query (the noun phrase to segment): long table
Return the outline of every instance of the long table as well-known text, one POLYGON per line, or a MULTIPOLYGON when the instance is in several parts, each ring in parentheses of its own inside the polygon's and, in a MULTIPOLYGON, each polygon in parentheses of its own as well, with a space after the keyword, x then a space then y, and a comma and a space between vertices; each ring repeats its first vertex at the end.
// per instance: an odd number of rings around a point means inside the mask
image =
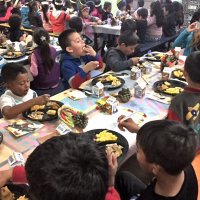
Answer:
MULTIPOLYGON (((168 107, 169 105, 148 98, 148 95, 141 99, 134 97, 134 89, 135 81, 130 79, 130 71, 123 71, 129 75, 126 75, 121 77, 126 81, 123 87, 131 89, 132 97, 129 102, 124 104, 120 103, 118 108, 118 112, 112 115, 107 114, 103 113, 96 109, 96 104, 95 104, 98 99, 93 97, 88 97, 75 101, 70 99, 67 94, 71 89, 62 92, 50 98, 64 103, 64 104, 80 110, 86 113, 90 121, 84 131, 95 129, 104 128, 113 130, 118 132, 124 136, 127 140, 129 145, 129 150, 125 160, 135 153, 136 134, 127 131, 123 132, 118 129, 117 124, 117 118, 122 114, 128 115, 129 110, 133 110, 137 112, 141 112, 145 113, 147 117, 143 123, 149 121, 158 119, 162 119, 166 116, 168 107)), ((0 169, 5 169, 9 167, 7 163, 7 158, 13 151, 22 152, 25 157, 37 146, 40 144, 37 139, 51 134, 56 132, 56 128, 59 124, 59 120, 44 122, 44 126, 35 133, 33 134, 28 134, 18 138, 16 138, 4 128, 12 121, 1 118, 0 121, 0 127, 3 134, 4 138, 3 144, 0 145, 0 169)), ((143 76, 148 83, 146 94, 152 91, 152 84, 157 80, 159 80, 160 76, 159 69, 155 68, 151 74, 143 76)), ((81 87, 86 89, 91 88, 91 80, 87 81, 81 87)), ((121 89, 117 89, 113 91, 105 91, 105 96, 106 96, 112 93, 116 93, 121 89)))

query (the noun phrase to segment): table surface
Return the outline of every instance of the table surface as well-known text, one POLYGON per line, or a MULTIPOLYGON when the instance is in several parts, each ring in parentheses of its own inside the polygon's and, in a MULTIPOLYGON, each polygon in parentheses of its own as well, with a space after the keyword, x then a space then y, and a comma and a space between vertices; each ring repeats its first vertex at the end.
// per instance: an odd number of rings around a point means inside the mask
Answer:
MULTIPOLYGON (((145 113, 147 116, 144 121, 141 125, 148 121, 165 118, 169 104, 162 103, 156 100, 148 99, 148 93, 152 91, 152 84, 156 81, 160 79, 159 69, 155 67, 150 75, 145 75, 143 76, 148 83, 146 91, 146 95, 141 99, 134 97, 134 86, 136 82, 130 79, 130 70, 124 71, 127 75, 120 77, 125 80, 125 84, 123 87, 131 89, 132 97, 128 103, 120 103, 118 108, 118 112, 112 115, 107 114, 103 113, 96 109, 96 104, 95 104, 98 99, 93 97, 88 97, 80 99, 75 101, 68 98, 68 92, 74 89, 67 90, 52 97, 50 99, 63 102, 65 105, 69 105, 74 108, 78 109, 84 112, 88 115, 89 121, 87 127, 83 130, 85 131, 102 128, 111 129, 118 132, 124 136, 127 140, 129 145, 129 150, 125 160, 135 153, 136 134, 127 131, 123 132, 118 129, 117 124, 117 118, 122 114, 129 115, 131 110, 145 113)), ((28 134, 18 138, 15 137, 7 131, 5 127, 13 120, 6 120, 2 118, 0 121, 0 129, 3 134, 4 138, 3 142, 0 146, 0 168, 5 169, 9 167, 7 163, 7 158, 13 151, 22 152, 25 157, 37 146, 40 144, 37 139, 45 136, 55 132, 56 128, 59 124, 59 120, 45 122, 43 127, 33 134, 28 134)), ((81 88, 91 89, 91 80, 90 80, 82 84, 81 88)), ((105 91, 105 97, 111 93, 117 93, 120 89, 109 91, 105 91)))
POLYGON ((100 33, 109 34, 116 35, 120 35, 121 26, 119 25, 115 26, 111 26, 111 25, 106 24, 104 25, 91 25, 91 26, 93 29, 94 33, 100 33))

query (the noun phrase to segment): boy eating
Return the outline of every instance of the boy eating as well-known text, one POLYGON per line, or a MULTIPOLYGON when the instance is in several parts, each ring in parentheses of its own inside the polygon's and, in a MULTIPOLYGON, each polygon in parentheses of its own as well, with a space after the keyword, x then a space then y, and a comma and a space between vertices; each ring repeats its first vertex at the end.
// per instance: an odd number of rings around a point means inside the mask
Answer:
POLYGON ((91 71, 102 67, 102 61, 100 56, 95 53, 94 49, 90 46, 85 44, 81 37, 79 33, 75 32, 77 31, 73 29, 68 29, 61 33, 58 38, 59 44, 64 52, 65 52, 61 57, 61 72, 65 89, 72 88, 77 88, 84 82, 90 79, 91 78, 90 73, 91 71))
POLYGON ((105 71, 107 71, 112 70, 116 72, 128 69, 129 68, 134 65, 136 65, 139 60, 137 57, 133 58, 127 59, 127 56, 133 53, 137 45, 138 38, 136 34, 134 34, 130 31, 126 31, 120 35, 118 42, 118 46, 115 48, 113 48, 109 49, 104 58, 106 65, 105 71))
POLYGON ((21 65, 16 63, 8 63, 3 66, 1 73, 4 82, 5 82, 7 90, 5 92, 1 97, 0 100, 0 105, 1 111, 3 115, 6 119, 11 119, 16 117, 20 114, 34 105, 39 104, 44 104, 48 102, 49 100, 50 95, 46 94, 43 95, 39 97, 38 98, 36 92, 30 89, 30 83, 26 69, 21 65))

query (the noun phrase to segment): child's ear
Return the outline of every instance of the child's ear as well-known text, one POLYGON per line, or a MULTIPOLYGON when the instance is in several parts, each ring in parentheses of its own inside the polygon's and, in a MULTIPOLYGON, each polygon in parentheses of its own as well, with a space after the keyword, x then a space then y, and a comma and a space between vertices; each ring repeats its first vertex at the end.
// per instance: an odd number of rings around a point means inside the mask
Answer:
POLYGON ((69 53, 73 53, 73 49, 70 47, 66 47, 66 51, 69 53))
POLYGON ((152 164, 152 172, 155 176, 156 175, 160 172, 161 168, 160 165, 156 164, 152 164))

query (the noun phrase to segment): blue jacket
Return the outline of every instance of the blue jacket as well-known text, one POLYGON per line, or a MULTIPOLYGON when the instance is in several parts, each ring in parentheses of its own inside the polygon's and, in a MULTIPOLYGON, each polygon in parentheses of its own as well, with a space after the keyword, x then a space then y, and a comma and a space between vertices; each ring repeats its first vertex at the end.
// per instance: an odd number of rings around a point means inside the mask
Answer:
POLYGON ((22 19, 22 26, 25 28, 31 28, 31 27, 28 17, 29 11, 29 7, 27 6, 22 6, 20 10, 22 19))
POLYGON ((80 58, 76 58, 72 56, 67 53, 65 53, 61 55, 60 63, 61 69, 61 74, 64 87, 66 89, 70 88, 69 82, 73 77, 77 76, 78 82, 82 83, 85 81, 90 79, 90 74, 85 73, 81 67, 91 61, 99 61, 100 57, 99 55, 94 56, 96 57, 89 56, 87 55, 80 58))
POLYGON ((174 42, 173 44, 173 48, 178 47, 185 48, 184 53, 185 56, 191 55, 190 54, 192 51, 191 43, 192 43, 193 32, 188 32, 188 31, 186 28, 185 30, 180 33, 180 34, 174 42))

